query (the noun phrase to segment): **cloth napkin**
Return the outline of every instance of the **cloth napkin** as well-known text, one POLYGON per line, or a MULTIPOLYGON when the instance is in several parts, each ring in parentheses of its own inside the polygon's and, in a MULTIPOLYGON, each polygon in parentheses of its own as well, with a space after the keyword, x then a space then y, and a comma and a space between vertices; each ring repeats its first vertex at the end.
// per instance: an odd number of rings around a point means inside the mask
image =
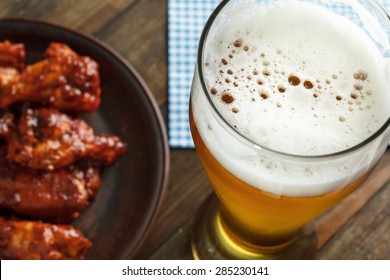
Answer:
POLYGON ((168 123, 169 133, 169 143, 171 147, 180 148, 190 148, 194 147, 189 127, 189 119, 188 114, 190 89, 196 61, 199 38, 203 28, 209 16, 215 8, 220 2, 220 0, 168 0, 168 95, 168 103, 169 119, 168 123))
MULTIPOLYGON (((194 146, 189 127, 188 109, 189 105, 189 97, 193 74, 196 61, 198 44, 201 32, 208 18, 217 5, 222 1, 219 0, 168 0, 168 98, 168 115, 169 143, 172 148, 193 148, 194 146)), ((377 1, 390 15, 390 0, 378 0, 377 1)))

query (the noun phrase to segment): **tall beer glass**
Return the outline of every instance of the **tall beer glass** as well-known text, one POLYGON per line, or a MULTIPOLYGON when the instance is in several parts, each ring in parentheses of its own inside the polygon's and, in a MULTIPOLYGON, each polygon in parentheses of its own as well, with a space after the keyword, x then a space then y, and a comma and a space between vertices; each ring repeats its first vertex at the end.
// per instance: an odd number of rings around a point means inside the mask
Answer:
POLYGON ((210 197, 200 209, 195 222, 192 246, 195 259, 263 259, 306 258, 314 247, 316 237, 307 223, 334 205, 353 191, 367 178, 386 149, 390 136, 390 21, 383 9, 374 0, 232 0, 222 2, 207 22, 201 38, 190 100, 190 125, 197 152, 214 188, 217 198, 210 197))

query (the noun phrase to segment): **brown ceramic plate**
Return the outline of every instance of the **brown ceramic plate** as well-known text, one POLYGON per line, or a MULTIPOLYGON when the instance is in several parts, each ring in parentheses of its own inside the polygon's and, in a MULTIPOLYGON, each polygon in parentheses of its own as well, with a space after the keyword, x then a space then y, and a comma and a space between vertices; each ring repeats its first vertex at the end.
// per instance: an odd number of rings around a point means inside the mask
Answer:
POLYGON ((169 152, 163 119, 150 91, 139 75, 129 63, 109 47, 93 38, 77 31, 42 21, 15 19, 0 20, 0 40, 8 40, 25 44, 28 64, 41 60, 44 52, 50 42, 64 42, 81 55, 86 55, 91 57, 99 63, 100 68, 102 92, 102 104, 97 112, 83 116, 95 131, 116 134, 126 141, 128 145, 127 153, 113 166, 104 170, 102 187, 98 194, 96 201, 90 204, 72 224, 83 232, 94 243, 85 258, 90 259, 114 259, 135 258, 153 224, 164 193, 166 189, 169 164, 169 152))

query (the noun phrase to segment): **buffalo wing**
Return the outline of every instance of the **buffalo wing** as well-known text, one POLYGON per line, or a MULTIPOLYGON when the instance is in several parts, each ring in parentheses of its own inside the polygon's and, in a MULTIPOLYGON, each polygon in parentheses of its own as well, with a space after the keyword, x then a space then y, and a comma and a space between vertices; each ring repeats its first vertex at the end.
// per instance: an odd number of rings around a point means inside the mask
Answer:
POLYGON ((11 73, 0 73, 0 108, 5 108, 17 102, 23 101, 40 102, 64 111, 89 112, 95 111, 99 107, 101 94, 100 83, 100 79, 98 71, 98 64, 90 58, 85 56, 80 56, 70 49, 67 45, 59 43, 51 43, 45 53, 46 59, 24 68, 19 74, 11 73), (6 84, 3 79, 6 79, 6 84))
POLYGON ((69 165, 80 159, 88 159, 96 164, 111 165, 126 149, 126 144, 117 137, 112 135, 102 134, 94 134, 93 129, 84 121, 80 119, 74 119, 54 109, 39 109, 35 110, 29 109, 26 113, 22 115, 14 131, 8 139, 8 146, 7 159, 29 167, 35 169, 51 170, 69 165))
POLYGON ((95 134, 92 128, 84 121, 74 116, 68 116, 64 112, 87 113, 97 110, 100 103, 101 94, 98 64, 89 57, 79 55, 66 45, 61 43, 51 43, 45 52, 45 59, 31 65, 25 66, 25 52, 23 44, 14 44, 6 41, 0 43, 0 204, 3 214, 12 215, 6 219, 0 216, 0 259, 83 259, 91 244, 81 232, 68 225, 49 224, 48 222, 65 223, 77 217, 79 213, 95 196, 101 184, 100 165, 112 165, 126 150, 126 144, 118 137, 106 134, 95 134), (27 217, 33 221, 14 220, 18 214, 18 219, 27 217))
POLYGON ((0 67, 9 68, 13 68, 17 70, 21 70, 24 68, 25 58, 25 52, 24 45, 22 44, 14 44, 8 41, 3 41, 5 42, 0 42, 0 67))
POLYGON ((84 165, 71 166, 49 172, 37 170, 32 170, 9 162, 5 160, 3 151, 1 151, 0 162, 0 207, 12 210, 18 213, 35 218, 54 220, 68 219, 81 210, 88 204, 89 199, 94 197, 101 183, 99 171, 97 168, 84 165))
POLYGON ((71 226, 67 225, 56 225, 39 222, 6 220, 0 219, 0 259, 17 259, 34 260, 47 259, 51 260, 56 259, 83 259, 87 251, 91 246, 91 242, 84 237, 82 233, 71 226))

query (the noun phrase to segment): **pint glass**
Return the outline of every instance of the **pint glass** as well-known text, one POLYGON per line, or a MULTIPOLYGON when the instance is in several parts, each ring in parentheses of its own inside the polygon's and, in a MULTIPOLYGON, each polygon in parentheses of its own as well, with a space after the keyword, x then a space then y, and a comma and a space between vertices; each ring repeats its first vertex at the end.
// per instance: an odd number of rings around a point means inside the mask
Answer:
POLYGON ((336 0, 332 1, 312 0, 232 0, 222 2, 208 20, 201 37, 190 99, 190 127, 197 152, 214 188, 217 199, 211 197, 202 207, 195 220, 192 247, 195 258, 257 259, 306 258, 305 252, 312 252, 315 235, 308 227, 302 232, 302 227, 351 193, 368 177, 386 149, 390 138, 390 21, 384 11, 374 0, 336 0))

